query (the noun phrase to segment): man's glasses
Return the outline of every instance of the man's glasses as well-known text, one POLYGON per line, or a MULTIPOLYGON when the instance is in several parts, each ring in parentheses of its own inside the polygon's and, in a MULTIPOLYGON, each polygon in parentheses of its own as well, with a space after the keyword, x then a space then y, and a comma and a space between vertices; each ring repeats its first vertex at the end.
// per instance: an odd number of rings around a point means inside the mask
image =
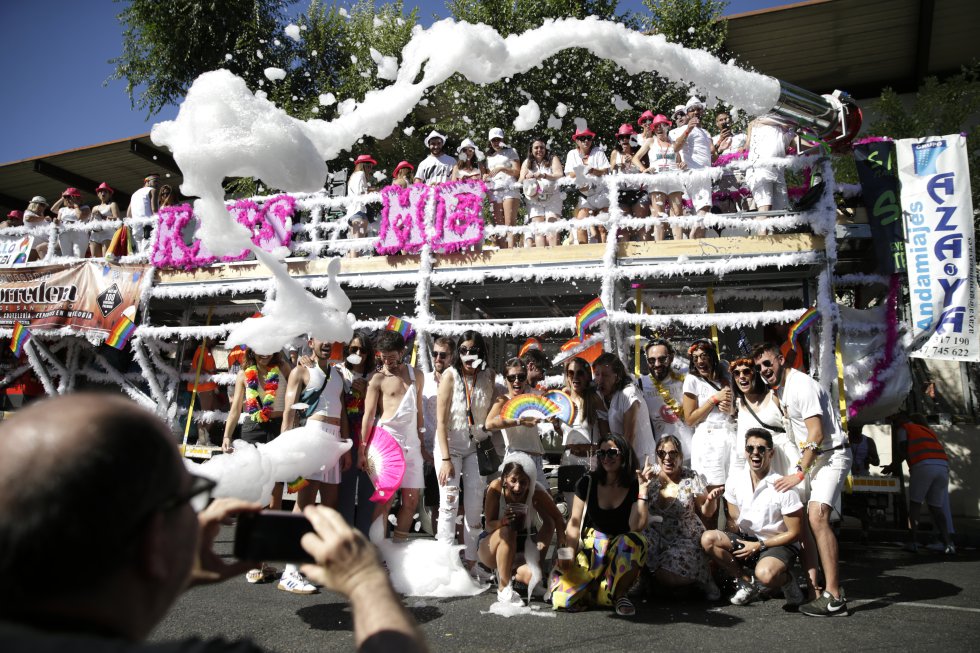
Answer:
POLYGON ((680 452, 676 450, 658 450, 656 453, 660 460, 664 460, 668 458, 673 459, 680 457, 680 452))
POLYGON ((520 373, 507 375, 506 376, 507 381, 512 382, 518 381, 525 382, 527 379, 527 373, 520 373))
POLYGON ((670 360, 669 356, 662 356, 660 357, 653 357, 647 358, 648 364, 652 366, 656 364, 666 364, 670 360))
POLYGON ((617 449, 606 449, 604 450, 599 450, 596 455, 600 459, 612 459, 616 458, 620 456, 620 451, 617 449))
POLYGON ((444 351, 433 351, 433 357, 437 359, 448 359, 450 356, 450 352, 444 351))
POLYGON ((216 487, 217 482, 209 478, 192 474, 192 481, 190 487, 184 492, 178 494, 165 501, 159 506, 158 510, 164 512, 169 511, 189 502, 194 512, 199 512, 205 508, 210 501, 212 491, 216 487))
POLYGON ((751 368, 736 368, 733 372, 733 376, 745 376, 752 377, 755 371, 751 368))
POLYGON ((758 362, 755 366, 756 370, 760 371, 765 368, 769 368, 773 367, 773 362, 770 360, 763 360, 758 362))
POLYGON ((462 345, 459 349, 460 354, 465 355, 477 355, 481 354, 481 350, 476 347, 462 347, 462 345))
POLYGON ((745 452, 751 455, 756 453, 760 454, 764 454, 769 451, 769 447, 765 445, 754 446, 752 445, 745 445, 745 452))

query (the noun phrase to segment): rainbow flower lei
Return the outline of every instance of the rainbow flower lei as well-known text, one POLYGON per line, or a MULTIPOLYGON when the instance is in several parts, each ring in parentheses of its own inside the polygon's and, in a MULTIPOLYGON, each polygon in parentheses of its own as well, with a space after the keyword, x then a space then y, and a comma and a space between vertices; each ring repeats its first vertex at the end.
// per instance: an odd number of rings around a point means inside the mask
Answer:
POLYGON ((262 385, 263 395, 259 391, 259 376, 257 367, 253 365, 246 368, 244 372, 246 389, 245 411, 253 421, 261 423, 270 422, 280 378, 280 371, 278 367, 272 367, 268 372, 262 385))

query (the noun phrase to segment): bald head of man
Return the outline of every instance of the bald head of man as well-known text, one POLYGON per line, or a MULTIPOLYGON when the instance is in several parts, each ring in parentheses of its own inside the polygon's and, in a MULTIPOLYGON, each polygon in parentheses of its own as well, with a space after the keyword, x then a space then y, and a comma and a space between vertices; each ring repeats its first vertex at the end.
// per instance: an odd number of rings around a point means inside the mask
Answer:
POLYGON ((100 394, 76 394, 37 401, 0 425, 0 575, 5 589, 0 594, 0 619, 53 624, 83 620, 131 641, 142 639, 165 613, 188 580, 197 549, 198 521, 186 498, 193 477, 185 470, 167 426, 154 415, 120 396, 100 394))

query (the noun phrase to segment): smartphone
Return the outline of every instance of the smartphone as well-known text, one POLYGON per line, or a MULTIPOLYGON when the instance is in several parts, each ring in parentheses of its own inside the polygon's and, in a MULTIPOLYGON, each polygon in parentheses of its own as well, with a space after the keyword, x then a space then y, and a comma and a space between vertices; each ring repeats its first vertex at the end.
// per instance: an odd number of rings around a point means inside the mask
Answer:
POLYGON ((302 548, 300 541, 303 535, 314 530, 308 519, 300 513, 268 510, 256 513, 242 513, 238 515, 234 543, 234 556, 239 559, 256 561, 313 562, 313 558, 302 548))

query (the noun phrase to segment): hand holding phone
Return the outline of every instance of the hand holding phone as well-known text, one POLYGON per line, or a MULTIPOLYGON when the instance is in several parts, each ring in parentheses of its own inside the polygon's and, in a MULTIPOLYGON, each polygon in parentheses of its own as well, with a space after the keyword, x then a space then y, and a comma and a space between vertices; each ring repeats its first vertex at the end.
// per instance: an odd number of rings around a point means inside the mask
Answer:
POLYGON ((313 562, 313 557, 303 549, 300 542, 304 534, 314 532, 313 526, 306 517, 301 514, 281 511, 266 510, 258 513, 244 513, 239 515, 235 533, 234 548, 234 556, 240 559, 256 561, 313 562))

